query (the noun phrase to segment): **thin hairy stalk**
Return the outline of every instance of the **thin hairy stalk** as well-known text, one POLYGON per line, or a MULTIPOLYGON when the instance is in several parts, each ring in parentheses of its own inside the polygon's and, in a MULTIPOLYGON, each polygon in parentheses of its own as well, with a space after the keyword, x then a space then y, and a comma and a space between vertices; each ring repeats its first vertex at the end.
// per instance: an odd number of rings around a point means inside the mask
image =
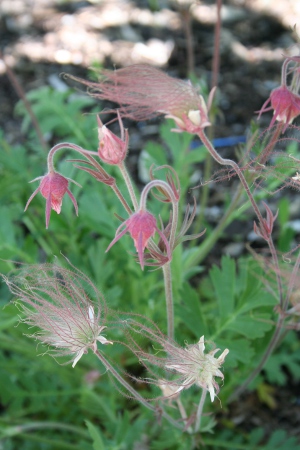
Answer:
POLYGON ((284 317, 279 317, 274 333, 269 343, 259 364, 258 365, 244 382, 229 398, 229 402, 236 399, 246 390, 249 385, 256 377, 261 371, 265 365, 276 346, 281 336, 281 333, 284 320, 284 317))
POLYGON ((36 430, 54 429, 58 429, 74 433, 82 436, 83 437, 87 437, 90 435, 85 431, 75 426, 58 422, 54 422, 46 421, 44 422, 32 422, 18 425, 14 425, 9 428, 10 436, 19 435, 19 434, 27 431, 36 430))
MULTIPOLYGON (((207 206, 209 195, 209 184, 207 183, 205 184, 204 184, 201 191, 200 206, 200 211, 194 226, 195 230, 200 230, 203 224, 205 216, 205 210, 207 206)), ((212 174, 212 159, 208 153, 207 155, 204 162, 204 172, 203 176, 204 180, 209 180, 212 174)), ((196 241, 194 241, 194 242, 196 246, 196 241)))
MULTIPOLYGON (((62 149, 68 149, 76 151, 86 157, 99 172, 105 180, 111 178, 110 176, 103 168, 91 155, 97 155, 97 153, 92 151, 87 150, 75 144, 66 142, 60 143, 55 145, 50 151, 48 155, 47 162, 48 171, 53 173, 54 169, 53 157, 56 152, 62 149)), ((126 211, 127 211, 130 216, 133 212, 115 182, 113 184, 109 184, 126 211)))
POLYGON ((138 203, 137 198, 135 194, 134 188, 130 177, 126 167, 124 161, 122 163, 118 164, 118 166, 125 182, 126 186, 130 196, 135 212, 136 211, 138 210, 138 203))
MULTIPOLYGON (((206 136, 204 131, 202 129, 198 134, 198 135, 209 152, 214 159, 221 165, 228 165, 232 167, 235 171, 238 176, 245 191, 262 228, 265 229, 264 220, 256 202, 251 192, 247 181, 241 169, 237 163, 232 160, 222 158, 219 154, 215 149, 210 141, 206 136)), ((282 304, 283 294, 281 278, 278 265, 278 259, 276 251, 274 245, 273 240, 271 234, 267 241, 275 265, 278 270, 276 270, 276 276, 280 301, 281 306, 282 304)))
POLYGON ((230 159, 225 159, 221 157, 205 134, 204 130, 200 130, 198 134, 199 137, 213 158, 221 165, 230 166, 234 169, 238 176, 249 199, 259 221, 262 227, 264 223, 263 218, 258 207, 254 198, 251 192, 248 184, 239 165, 234 161, 230 159))
POLYGON ((277 282, 279 297, 279 303, 281 308, 283 308, 284 299, 283 296, 283 292, 282 281, 280 273, 279 263, 277 254, 272 237, 271 235, 269 240, 268 238, 268 243, 271 254, 275 268, 275 274, 277 282))
POLYGON ((299 276, 298 272, 300 264, 300 251, 295 262, 293 269, 289 282, 288 287, 287 294, 283 304, 282 308, 284 312, 287 310, 289 304, 290 298, 294 289, 294 286, 298 276, 299 276))
MULTIPOLYGON (((182 418, 186 424, 188 417, 186 411, 181 401, 180 397, 179 396, 176 400, 177 405, 182 418)), ((191 434, 192 432, 192 427, 190 426, 187 428, 187 432, 191 434)))
POLYGON ((202 415, 206 397, 207 391, 208 390, 204 389, 203 388, 200 400, 198 406, 196 415, 195 428, 195 433, 196 433, 200 430, 201 422, 202 415))
POLYGON ((167 317, 167 321, 168 337, 170 340, 174 340, 174 316, 173 297, 172 282, 172 278, 170 262, 168 262, 162 267, 164 279, 165 293, 166 303, 167 317))
MULTIPOLYGON (((222 0, 217 0, 217 20, 215 25, 214 36, 214 48, 213 55, 212 70, 211 89, 216 88, 218 84, 219 69, 220 59, 220 44, 221 22, 221 16, 222 0)), ((205 184, 202 190, 200 206, 200 212, 197 219, 195 230, 200 229, 204 220, 205 214, 205 210, 207 205, 209 194, 209 185, 205 184)), ((206 157, 204 165, 204 179, 206 180, 210 179, 212 172, 212 161, 210 157, 206 157)), ((208 132, 212 139, 213 128, 211 127, 208 132)), ((211 123, 214 122, 211 111, 209 117, 211 123)))
MULTIPOLYGON (((131 385, 124 380, 122 376, 118 373, 105 357, 96 349, 95 354, 104 366, 115 378, 134 398, 144 406, 151 411, 156 414, 158 412, 156 408, 146 401, 131 385)), ((179 425, 169 414, 165 412, 163 408, 161 408, 161 412, 163 417, 172 425, 179 429, 183 430, 182 426, 179 425)))
POLYGON ((264 165, 268 159, 270 154, 273 150, 283 129, 284 129, 285 123, 281 122, 276 126, 275 130, 270 139, 270 141, 265 147, 260 156, 258 160, 258 164, 260 164, 264 165))
POLYGON ((43 134, 35 114, 34 113, 28 100, 27 99, 23 89, 14 73, 7 63, 6 63, 4 55, 0 51, 0 58, 4 62, 7 75, 10 81, 18 95, 23 102, 29 116, 35 129, 38 139, 42 148, 43 148, 46 152, 48 148, 43 136, 43 134))

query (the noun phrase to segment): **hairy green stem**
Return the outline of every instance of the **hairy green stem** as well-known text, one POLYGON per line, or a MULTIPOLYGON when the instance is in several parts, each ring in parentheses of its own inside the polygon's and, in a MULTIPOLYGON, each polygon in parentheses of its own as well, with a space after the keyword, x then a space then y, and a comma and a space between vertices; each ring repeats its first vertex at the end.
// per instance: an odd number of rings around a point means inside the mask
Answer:
POLYGON ((146 400, 126 381, 124 379, 114 368, 104 356, 96 349, 95 354, 104 366, 127 391, 139 402, 144 406, 151 411, 156 414, 161 411, 162 416, 173 426, 179 429, 183 430, 182 426, 179 425, 177 421, 172 418, 168 413, 166 413, 162 407, 158 410, 157 408, 153 406, 146 400))
MULTIPOLYGON (((177 405, 181 416, 185 424, 187 421, 188 417, 185 409, 181 401, 180 397, 179 396, 176 400, 177 405)), ((191 434, 192 432, 192 428, 190 425, 187 429, 187 432, 191 434)))
MULTIPOLYGON (((210 141, 206 136, 203 129, 198 134, 203 143, 213 158, 221 165, 227 165, 232 167, 238 176, 245 191, 256 215, 259 221, 261 228, 265 230, 265 222, 260 211, 256 202, 250 190, 249 185, 241 169, 238 164, 234 161, 230 159, 223 159, 215 149, 210 141)), ((267 241, 276 269, 276 276, 280 301, 281 306, 282 304, 283 300, 283 295, 281 279, 279 269, 277 253, 276 252, 271 234, 267 241)))
POLYGON ((162 267, 164 277, 165 293, 166 302, 167 316, 168 339, 172 340, 174 339, 174 311, 173 302, 172 279, 170 261, 162 267))
POLYGON ((201 422, 202 415, 205 401, 206 397, 207 391, 206 389, 202 389, 202 392, 200 400, 198 406, 196 415, 195 428, 195 433, 199 431, 200 430, 201 422))
POLYGON ((134 188, 130 177, 126 167, 124 161, 118 165, 120 171, 122 175, 124 180, 131 199, 134 209, 136 212, 138 209, 138 203, 134 188))

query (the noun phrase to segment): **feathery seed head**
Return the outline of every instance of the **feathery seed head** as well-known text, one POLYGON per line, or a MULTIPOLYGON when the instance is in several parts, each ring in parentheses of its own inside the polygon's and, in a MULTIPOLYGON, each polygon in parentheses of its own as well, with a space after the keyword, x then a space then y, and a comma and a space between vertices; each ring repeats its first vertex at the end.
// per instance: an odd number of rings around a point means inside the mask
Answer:
POLYGON ((101 334, 105 328, 105 316, 106 308, 103 296, 83 273, 76 269, 73 271, 62 268, 54 264, 28 266, 18 269, 16 275, 9 277, 3 277, 10 290, 18 299, 19 308, 25 315, 24 322, 41 329, 31 336, 54 348, 48 352, 54 356, 72 355, 73 368, 86 351, 90 348, 96 352, 98 341, 102 344, 113 344, 101 334))

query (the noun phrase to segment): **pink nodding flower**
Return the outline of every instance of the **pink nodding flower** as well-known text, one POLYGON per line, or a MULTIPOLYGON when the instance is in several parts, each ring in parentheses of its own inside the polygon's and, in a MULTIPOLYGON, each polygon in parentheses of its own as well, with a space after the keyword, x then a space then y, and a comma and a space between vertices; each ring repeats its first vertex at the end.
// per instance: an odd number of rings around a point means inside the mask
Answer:
POLYGON ((144 269, 144 251, 150 238, 154 236, 155 232, 157 232, 165 244, 169 261, 171 258, 171 253, 169 244, 165 236, 158 228, 156 224, 156 220, 154 216, 150 213, 144 210, 140 210, 133 214, 117 229, 115 237, 108 247, 106 252, 127 232, 129 232, 134 241, 135 246, 138 253, 139 260, 142 270, 144 269), (125 227, 121 232, 121 230, 125 225, 125 227))
POLYGON ((70 180, 76 184, 78 184, 72 180, 66 178, 56 172, 49 172, 48 174, 42 177, 36 178, 30 182, 33 182, 40 179, 41 181, 39 186, 33 193, 28 200, 24 211, 26 211, 30 203, 37 193, 40 192, 45 199, 46 197, 46 228, 48 229, 50 219, 51 209, 55 210, 58 215, 61 211, 62 200, 66 192, 71 199, 73 204, 77 215, 78 215, 78 206, 75 198, 68 188, 69 182, 70 180))
MULTIPOLYGON (((161 114, 174 119, 178 127, 178 131, 187 131, 193 134, 210 125, 208 117, 207 107, 202 96, 197 91, 195 87, 189 82, 174 78, 151 66, 143 64, 136 64, 114 71, 102 70, 102 79, 96 83, 74 78, 92 88, 91 95, 97 98, 103 99, 118 103, 121 116, 130 118, 137 121, 141 121, 148 120, 161 114)), ((211 95, 208 104, 209 108, 212 99, 211 95)))
POLYGON ((258 120, 262 113, 272 110, 274 111, 274 115, 270 124, 270 127, 272 127, 276 120, 285 123, 285 128, 284 126, 283 132, 285 132, 288 126, 300 113, 300 97, 294 93, 286 86, 282 85, 272 91, 269 98, 263 105, 259 113, 258 120), (267 107, 270 102, 271 106, 267 107))
POLYGON ((119 111, 117 111, 118 119, 120 127, 121 133, 121 138, 118 137, 107 128, 101 121, 99 117, 97 117, 98 123, 99 129, 98 127, 99 144, 98 153, 101 160, 108 164, 113 165, 117 165, 123 162, 126 156, 128 148, 128 144, 129 138, 127 129, 125 130, 121 119, 119 111))

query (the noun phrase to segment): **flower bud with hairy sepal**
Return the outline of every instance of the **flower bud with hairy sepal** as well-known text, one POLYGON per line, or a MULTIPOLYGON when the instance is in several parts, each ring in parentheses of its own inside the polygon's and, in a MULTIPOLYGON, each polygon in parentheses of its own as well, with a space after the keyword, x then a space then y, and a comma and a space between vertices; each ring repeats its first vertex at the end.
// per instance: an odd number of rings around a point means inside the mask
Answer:
POLYGON ((140 210, 133 214, 117 229, 115 237, 108 247, 106 252, 128 231, 134 241, 135 246, 138 253, 139 259, 140 264, 142 269, 144 269, 144 251, 147 245, 150 238, 154 236, 156 231, 164 242, 167 250, 168 260, 171 260, 170 248, 169 244, 165 236, 158 228, 156 224, 156 218, 152 214, 144 210, 140 210), (123 226, 125 228, 122 230, 123 226))
POLYGON ((61 210, 62 202, 64 195, 67 194, 70 198, 74 206, 77 216, 78 214, 78 206, 75 198, 68 188, 69 184, 69 180, 77 184, 76 182, 70 179, 64 177, 60 174, 56 172, 52 171, 42 177, 38 177, 30 182, 41 180, 39 186, 33 193, 28 200, 26 205, 24 211, 26 211, 30 203, 39 191, 45 199, 46 197, 46 209, 45 213, 46 217, 46 228, 48 228, 50 220, 51 208, 59 214, 60 214, 61 210))
POLYGON ((117 111, 118 119, 120 127, 121 133, 121 138, 120 138, 110 131, 101 121, 99 117, 97 117, 98 123, 98 129, 99 143, 98 154, 102 161, 108 164, 113 165, 117 165, 121 164, 124 160, 126 156, 128 148, 129 135, 127 130, 125 130, 120 116, 119 111, 117 111))

